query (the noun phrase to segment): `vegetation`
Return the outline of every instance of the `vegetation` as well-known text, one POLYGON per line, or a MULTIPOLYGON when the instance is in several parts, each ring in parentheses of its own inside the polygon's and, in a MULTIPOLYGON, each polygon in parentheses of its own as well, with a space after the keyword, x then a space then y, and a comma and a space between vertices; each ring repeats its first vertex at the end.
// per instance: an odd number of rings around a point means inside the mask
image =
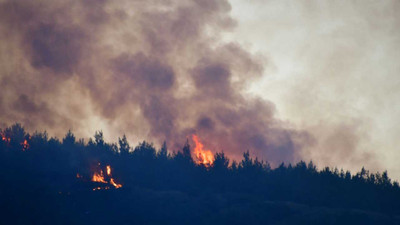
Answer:
POLYGON ((77 140, 72 132, 68 132, 62 140, 48 137, 47 133, 36 132, 30 136, 19 123, 1 131, 0 150, 0 198, 4 224, 186 224, 294 224, 344 224, 395 224, 399 223, 400 207, 400 192, 399 183, 391 181, 386 171, 382 173, 371 173, 364 169, 353 175, 348 171, 329 168, 318 170, 312 162, 306 163, 302 161, 294 165, 281 165, 273 170, 267 162, 252 158, 247 151, 240 162, 231 162, 223 152, 214 154, 214 161, 211 165, 197 164, 191 153, 191 148, 188 141, 180 152, 170 153, 165 142, 157 152, 153 145, 144 141, 134 148, 130 146, 125 136, 119 139, 117 144, 111 144, 104 141, 102 132, 96 132, 95 136, 86 143, 82 140, 77 140), (92 178, 94 173, 101 174, 107 182, 94 182, 92 178), (114 181, 122 185, 121 189, 111 185, 114 181), (107 166, 111 166, 112 172, 108 170, 107 166))

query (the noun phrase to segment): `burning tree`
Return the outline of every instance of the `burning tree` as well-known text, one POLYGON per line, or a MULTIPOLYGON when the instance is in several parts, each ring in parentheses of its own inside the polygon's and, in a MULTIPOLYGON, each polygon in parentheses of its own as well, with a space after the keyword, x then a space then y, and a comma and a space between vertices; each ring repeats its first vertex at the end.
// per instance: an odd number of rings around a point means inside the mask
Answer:
POLYGON ((200 141, 197 135, 193 135, 192 138, 195 143, 196 146, 195 147, 194 152, 193 152, 196 158, 196 163, 199 164, 207 166, 211 166, 212 165, 214 161, 214 157, 213 153, 209 150, 204 149, 204 146, 200 141))
MULTIPOLYGON (((113 177, 112 176, 112 169, 110 165, 106 165, 105 170, 102 168, 100 163, 98 163, 96 168, 92 176, 90 181, 94 183, 100 184, 104 184, 93 188, 94 192, 96 190, 104 190, 111 189, 111 187, 117 189, 122 187, 122 184, 117 183, 113 177)), ((84 177, 78 173, 77 172, 76 178, 84 180, 84 177)))

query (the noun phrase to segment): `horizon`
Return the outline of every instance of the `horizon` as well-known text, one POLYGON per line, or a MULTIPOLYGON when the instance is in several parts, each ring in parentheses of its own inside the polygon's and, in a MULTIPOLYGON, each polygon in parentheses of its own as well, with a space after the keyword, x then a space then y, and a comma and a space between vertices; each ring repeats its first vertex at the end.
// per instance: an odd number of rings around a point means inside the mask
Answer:
MULTIPOLYGON (((82 138, 77 137, 72 130, 68 130, 64 136, 60 138, 58 137, 49 135, 46 131, 36 131, 32 133, 26 131, 23 125, 19 123, 14 123, 13 125, 5 128, 0 128, 0 140, 9 144, 13 139, 4 134, 5 129, 12 130, 14 126, 20 126, 26 133, 25 141, 20 143, 24 152, 29 151, 30 141, 31 136, 38 136, 47 135, 47 140, 53 139, 60 142, 61 144, 65 144, 63 139, 67 139, 72 136, 74 138, 75 144, 82 144, 85 146, 95 143, 97 135, 100 135, 106 145, 113 146, 119 150, 115 153, 121 154, 119 149, 121 147, 119 142, 125 138, 126 138, 126 143, 129 147, 128 153, 132 154, 136 149, 144 144, 148 144, 155 149, 157 155, 166 147, 168 157, 176 157, 178 153, 182 153, 182 149, 188 144, 193 161, 198 165, 202 165, 206 167, 212 166, 216 156, 223 153, 228 160, 228 166, 231 167, 232 163, 239 164, 243 158, 245 154, 248 154, 252 160, 256 160, 267 165, 272 169, 276 169, 283 166, 288 167, 297 166, 298 164, 305 163, 308 165, 312 164, 316 171, 321 172, 326 169, 328 169, 333 172, 336 171, 350 172, 351 176, 355 176, 360 173, 360 171, 365 170, 372 174, 378 174, 387 173, 387 170, 370 170, 370 168, 363 166, 357 170, 353 171, 335 166, 320 166, 313 160, 306 161, 302 159, 294 162, 279 162, 275 164, 271 164, 267 159, 261 159, 256 156, 250 154, 250 150, 248 149, 243 151, 239 157, 232 158, 225 154, 224 150, 211 150, 207 149, 202 142, 201 138, 194 134, 193 134, 191 138, 187 137, 182 143, 168 148, 168 141, 164 140, 162 144, 158 146, 152 142, 147 140, 139 140, 135 143, 131 143, 126 135, 118 137, 116 141, 107 141, 102 130, 95 131, 92 137, 82 138), (203 158, 206 154, 208 158, 205 161, 203 158), (210 156, 208 152, 212 154, 210 156)), ((392 180, 392 182, 400 182, 396 179, 394 179, 389 173, 389 176, 392 180)))

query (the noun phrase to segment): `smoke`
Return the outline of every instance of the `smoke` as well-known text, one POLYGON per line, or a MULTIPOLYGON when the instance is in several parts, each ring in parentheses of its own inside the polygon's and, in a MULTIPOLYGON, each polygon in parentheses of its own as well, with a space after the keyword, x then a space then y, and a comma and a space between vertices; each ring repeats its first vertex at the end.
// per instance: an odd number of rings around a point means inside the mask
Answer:
POLYGON ((142 138, 159 143, 165 140, 175 149, 193 134, 197 134, 207 146, 217 151, 223 150, 234 158, 240 157, 243 151, 249 150, 253 154, 274 164, 297 161, 303 148, 313 144, 314 139, 307 131, 295 129, 290 123, 276 119, 274 104, 246 94, 246 88, 261 77, 264 71, 265 61, 234 42, 222 42, 221 34, 234 29, 236 22, 230 16, 230 6, 227 1, 217 0, 167 1, 163 0, 139 1, 76 0, 60 1, 12 1, 0 2, 0 56, 0 84, 1 88, 0 107, 1 111, 0 120, 6 123, 21 122, 30 130, 46 130, 61 137, 68 128, 80 135, 86 137, 101 128, 113 138, 124 133, 138 139, 142 138))

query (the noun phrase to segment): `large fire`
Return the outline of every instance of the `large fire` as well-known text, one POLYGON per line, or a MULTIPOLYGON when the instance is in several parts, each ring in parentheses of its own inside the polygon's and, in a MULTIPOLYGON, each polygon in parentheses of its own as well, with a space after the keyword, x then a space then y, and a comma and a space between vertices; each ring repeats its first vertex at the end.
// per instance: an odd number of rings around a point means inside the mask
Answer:
POLYGON ((198 164, 202 164, 206 166, 208 166, 212 165, 214 161, 214 157, 213 153, 209 150, 205 150, 204 147, 204 145, 202 144, 197 136, 198 135, 193 135, 192 138, 195 143, 194 155, 196 156, 197 162, 198 164))
MULTIPOLYGON (((117 183, 112 176, 112 170, 110 165, 107 165, 106 168, 106 175, 104 175, 103 169, 100 168, 98 171, 94 172, 94 173, 91 179, 92 182, 99 183, 107 184, 107 186, 99 186, 92 189, 93 191, 98 190, 107 190, 111 188, 112 186, 116 189, 121 188, 122 186, 122 184, 117 183)), ((78 178, 83 178, 79 173, 75 176, 78 178)), ((97 165, 100 166, 100 163, 97 165)))

